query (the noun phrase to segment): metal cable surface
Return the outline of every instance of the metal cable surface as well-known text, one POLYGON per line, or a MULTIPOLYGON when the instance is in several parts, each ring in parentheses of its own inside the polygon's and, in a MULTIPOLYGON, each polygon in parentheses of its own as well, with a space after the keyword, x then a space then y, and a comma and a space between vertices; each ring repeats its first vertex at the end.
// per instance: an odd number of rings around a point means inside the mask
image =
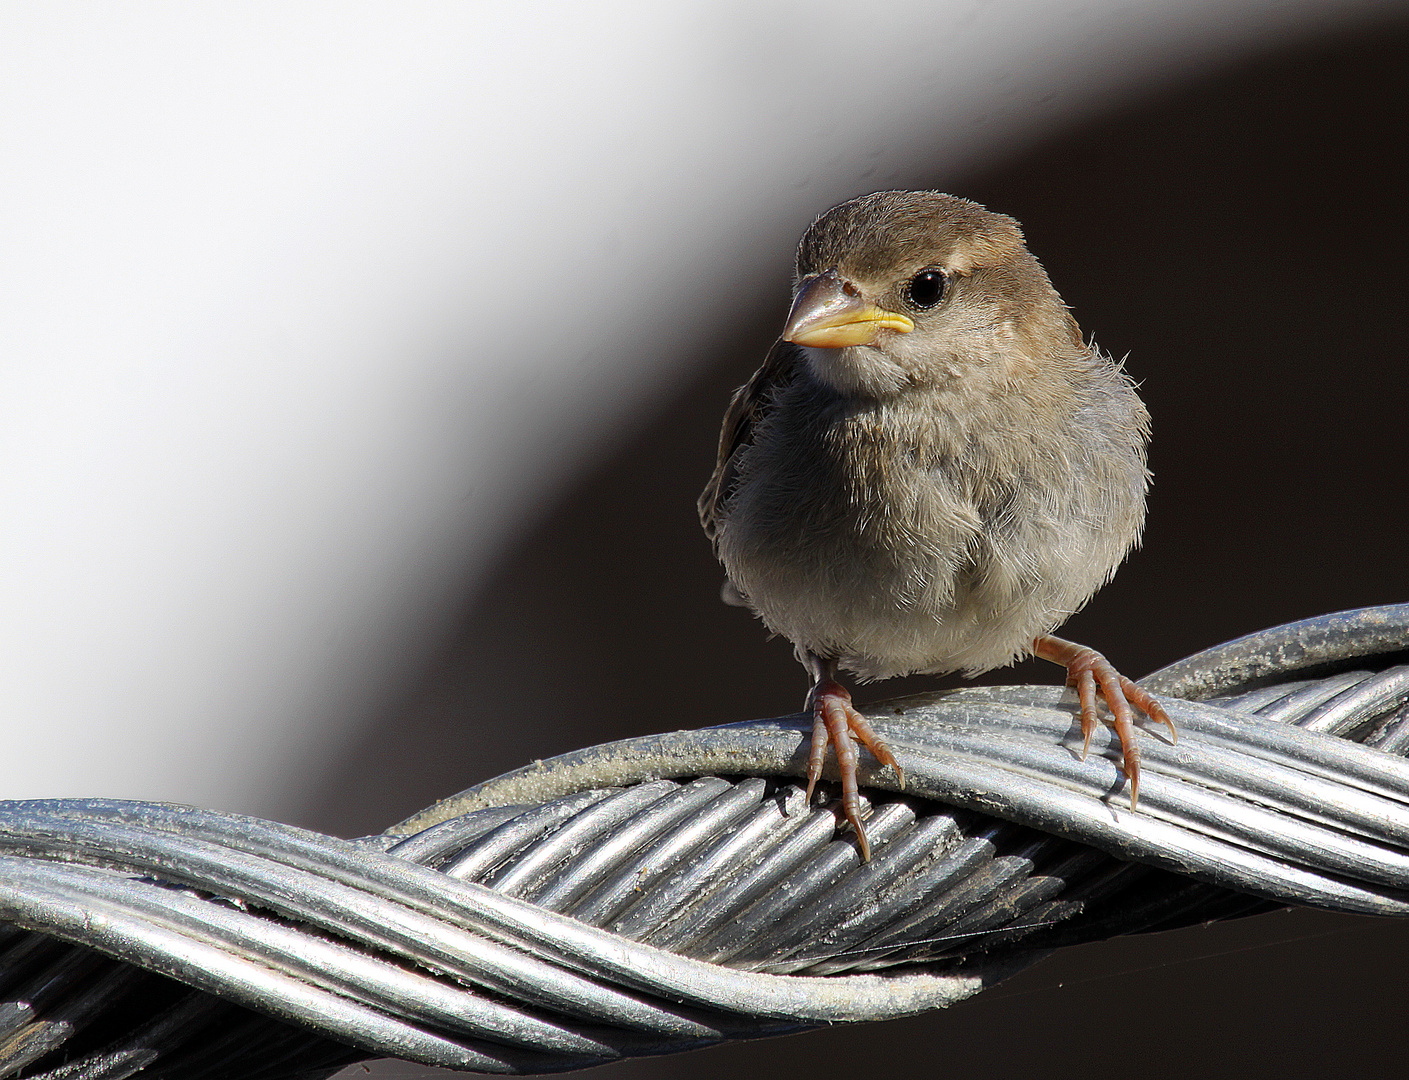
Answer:
POLYGON ((808 807, 798 786, 810 722, 792 717, 610 743, 517 770, 444 801, 377 837, 348 842, 265 821, 176 806, 87 800, 0 803, 0 990, 0 1076, 320 1077, 370 1055, 487 1072, 547 1072, 849 1020, 881 1019, 945 1005, 982 990, 1064 944, 1301 904, 1376 914, 1409 914, 1409 762, 1408 604, 1332 615, 1267 631, 1200 654, 1146 678, 1180 728, 1177 746, 1154 731, 1144 740, 1140 810, 1131 812, 1112 735, 1099 731, 1082 763, 1070 695, 1056 688, 1014 687, 921 695, 869 711, 907 773, 904 793, 884 768, 866 776, 873 860, 864 863, 829 801, 808 807))

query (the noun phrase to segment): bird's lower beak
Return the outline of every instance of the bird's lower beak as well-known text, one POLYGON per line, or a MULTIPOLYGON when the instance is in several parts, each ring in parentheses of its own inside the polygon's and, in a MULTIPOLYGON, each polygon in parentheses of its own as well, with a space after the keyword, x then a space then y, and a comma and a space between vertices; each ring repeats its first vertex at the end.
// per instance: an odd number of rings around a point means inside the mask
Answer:
POLYGON ((793 304, 782 333, 784 341, 815 348, 838 348, 872 343, 883 329, 907 334, 914 329, 914 323, 908 317, 864 301, 855 286, 841 278, 833 269, 806 279, 793 304))

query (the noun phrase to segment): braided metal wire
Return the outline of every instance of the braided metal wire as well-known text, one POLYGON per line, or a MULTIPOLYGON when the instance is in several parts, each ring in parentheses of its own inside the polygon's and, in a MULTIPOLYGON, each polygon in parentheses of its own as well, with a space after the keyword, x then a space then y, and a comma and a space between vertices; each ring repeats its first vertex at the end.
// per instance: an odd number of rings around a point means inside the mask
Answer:
POLYGON ((831 805, 806 805, 799 788, 808 724, 793 717, 611 743, 520 769, 440 803, 378 837, 348 842, 265 821, 170 805, 81 800, 0 804, 0 989, 0 1076, 318 1077, 365 1056, 391 1056, 471 1071, 547 1072, 843 1021, 887 1018, 949 1004, 993 984, 1064 944, 1301 904, 1376 914, 1409 914, 1409 761, 1409 640, 1409 604, 1311 619, 1220 646, 1147 678, 1180 727, 1179 745, 1145 738, 1140 811, 1131 812, 1110 734, 1098 733, 1090 760, 1079 760, 1072 705, 1060 689, 1019 687, 925 695, 880 706, 870 714, 907 771, 903 794, 886 769, 867 776, 873 860, 864 863, 831 805))

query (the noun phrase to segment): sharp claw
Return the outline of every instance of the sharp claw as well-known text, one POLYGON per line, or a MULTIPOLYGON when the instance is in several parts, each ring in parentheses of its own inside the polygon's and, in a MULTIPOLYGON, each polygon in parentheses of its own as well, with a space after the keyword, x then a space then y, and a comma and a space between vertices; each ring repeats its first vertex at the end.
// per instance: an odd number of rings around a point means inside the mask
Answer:
POLYGON ((869 862, 871 858, 871 854, 868 839, 858 820, 852 822, 855 832, 863 862, 869 862))

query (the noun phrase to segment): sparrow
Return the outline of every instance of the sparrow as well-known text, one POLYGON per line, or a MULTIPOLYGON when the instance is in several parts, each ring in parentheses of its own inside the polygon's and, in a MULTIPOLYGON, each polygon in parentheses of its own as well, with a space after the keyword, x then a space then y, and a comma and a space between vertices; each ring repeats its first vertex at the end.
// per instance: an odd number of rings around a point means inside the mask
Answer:
POLYGON ((1145 512, 1149 416, 1123 368, 1087 341, 1012 219, 964 199, 934 191, 882 191, 828 209, 807 229, 798 246, 792 306, 778 341, 726 408, 714 472, 698 502, 700 519, 727 574, 723 597, 751 609, 771 631, 788 639, 812 680, 805 706, 813 720, 807 775, 810 801, 830 743, 835 748, 844 812, 869 860, 857 785, 858 741, 905 783, 895 755, 853 705, 839 668, 868 681, 908 674, 976 673, 1034 655, 1063 665, 1078 694, 1084 758, 1104 699, 1120 742, 1132 808, 1138 799, 1139 761, 1132 706, 1176 733, 1163 707, 1091 649, 1051 635, 1106 582, 1140 538, 1145 512))

